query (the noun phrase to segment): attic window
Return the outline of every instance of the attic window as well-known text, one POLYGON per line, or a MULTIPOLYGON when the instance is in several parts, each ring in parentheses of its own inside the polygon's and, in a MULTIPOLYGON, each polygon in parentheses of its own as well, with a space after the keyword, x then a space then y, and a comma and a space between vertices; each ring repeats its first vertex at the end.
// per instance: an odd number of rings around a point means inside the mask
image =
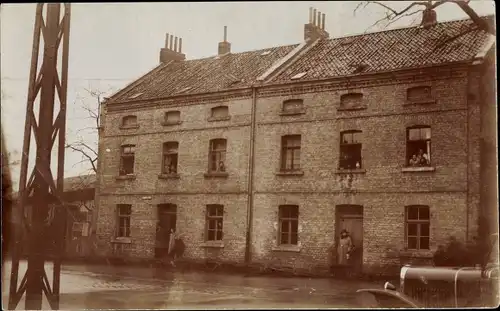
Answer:
POLYGON ((417 86, 415 87, 409 88, 407 91, 407 101, 411 103, 431 102, 433 99, 432 91, 430 86, 417 86))
POLYGON ((308 73, 306 72, 303 72, 299 73, 295 75, 292 77, 290 78, 293 80, 299 79, 303 77, 308 73))
POLYGON ((178 94, 183 93, 193 88, 191 87, 186 87, 177 92, 178 94))
POLYGON ((265 51, 260 54, 262 56, 268 55, 272 52, 269 50, 267 51, 265 51))
POLYGON ((348 93, 341 96, 339 110, 353 110, 362 109, 366 108, 366 107, 363 102, 363 94, 361 93, 348 93))
POLYGON ((139 93, 137 93, 129 97, 129 99, 134 99, 142 95, 143 94, 145 93, 141 92, 139 93))
POLYGON ((138 127, 137 116, 133 115, 130 115, 123 117, 121 124, 121 128, 136 128, 138 127))
POLYGON ((361 63, 363 64, 360 64, 352 65, 350 66, 354 68, 353 74, 361 73, 362 72, 368 68, 368 66, 369 65, 361 63))
POLYGON ((210 114, 209 121, 214 121, 229 120, 230 118, 228 110, 228 106, 216 106, 218 107, 211 108, 210 114))
POLYGON ((180 124, 181 122, 180 115, 180 111, 169 111, 165 113, 164 125, 169 125, 180 124))
POLYGON ((281 115, 288 115, 303 114, 304 112, 303 100, 301 99, 290 99, 284 101, 282 107, 281 115))

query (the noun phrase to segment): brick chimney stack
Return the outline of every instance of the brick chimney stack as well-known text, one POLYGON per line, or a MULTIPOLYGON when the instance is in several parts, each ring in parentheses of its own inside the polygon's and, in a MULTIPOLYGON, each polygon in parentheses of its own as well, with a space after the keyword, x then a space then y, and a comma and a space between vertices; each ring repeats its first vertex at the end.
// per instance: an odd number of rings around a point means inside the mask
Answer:
POLYGON ((436 25, 437 23, 437 16, 436 12, 432 9, 426 8, 422 13, 422 19, 421 26, 425 28, 426 29, 430 28, 436 25))
POLYGON ((182 38, 175 37, 167 33, 165 41, 165 47, 161 49, 160 54, 160 63, 165 63, 171 61, 181 61, 185 60, 185 54, 182 53, 182 38))
POLYGON ((224 40, 218 44, 218 55, 221 55, 226 54, 231 52, 231 45, 228 41, 227 43, 227 26, 224 26, 224 40))
POLYGON ((304 25, 304 40, 308 41, 309 40, 315 40, 319 38, 329 38, 329 33, 325 31, 325 15, 315 9, 311 8, 309 10, 309 23, 304 25))

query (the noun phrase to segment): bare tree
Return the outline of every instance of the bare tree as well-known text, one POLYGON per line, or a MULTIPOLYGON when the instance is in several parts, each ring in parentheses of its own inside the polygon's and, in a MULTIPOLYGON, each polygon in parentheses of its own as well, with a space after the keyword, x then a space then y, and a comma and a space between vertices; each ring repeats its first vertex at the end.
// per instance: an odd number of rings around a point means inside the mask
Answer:
POLYGON ((386 23, 386 27, 394 23, 403 18, 413 16, 418 17, 421 13, 423 22, 435 15, 434 9, 446 4, 457 6, 470 17, 473 22, 471 26, 464 29, 456 35, 446 40, 448 42, 456 39, 468 33, 473 32, 478 30, 482 30, 492 35, 496 35, 494 27, 483 18, 481 18, 469 4, 470 0, 442 0, 438 1, 418 1, 412 2, 403 8, 399 10, 387 4, 387 2, 381 1, 363 1, 359 2, 354 11, 354 15, 359 9, 364 9, 370 6, 377 6, 383 8, 385 11, 385 16, 381 18, 368 28, 369 29, 381 23, 386 23))
POLYGON ((84 110, 87 115, 84 119, 91 120, 91 125, 77 130, 77 138, 73 141, 66 144, 66 148, 81 155, 81 161, 75 164, 87 162, 90 166, 93 173, 97 174, 98 148, 97 144, 98 132, 100 124, 100 112, 102 96, 107 92, 96 89, 85 88, 86 93, 93 99, 90 102, 84 98, 80 98, 80 108, 84 110))

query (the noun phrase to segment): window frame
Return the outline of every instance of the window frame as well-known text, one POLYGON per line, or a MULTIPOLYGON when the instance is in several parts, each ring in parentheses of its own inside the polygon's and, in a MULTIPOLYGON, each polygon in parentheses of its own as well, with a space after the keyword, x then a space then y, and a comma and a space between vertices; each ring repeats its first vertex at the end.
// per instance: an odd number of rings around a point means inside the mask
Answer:
POLYGON ((126 115, 121 119, 120 128, 127 128, 125 129, 132 128, 137 128, 139 127, 138 118, 136 115, 126 115), (126 124, 127 122, 127 120, 135 120, 130 124, 126 124))
POLYGON ((431 126, 425 125, 415 125, 406 128, 406 148, 405 167, 409 168, 414 167, 432 167, 433 162, 432 161, 432 130, 431 126), (416 165, 414 166, 410 165, 410 161, 413 155, 410 151, 410 149, 417 149, 415 148, 410 148, 410 144, 423 143, 421 142, 425 142, 426 147, 425 154, 427 154, 427 159, 428 163, 425 165, 416 165), (423 129, 429 129, 429 138, 420 139, 416 140, 410 140, 410 131, 417 130, 421 131, 423 129))
POLYGON ((227 105, 218 105, 220 106, 212 107, 210 110, 210 115, 208 119, 208 121, 215 121, 228 120, 230 119, 229 108, 227 105), (225 109, 226 114, 222 116, 215 116, 215 111, 218 109, 225 109))
POLYGON ((338 110, 347 110, 345 111, 352 110, 357 110, 366 109, 366 105, 364 101, 364 94, 360 92, 351 92, 349 93, 345 93, 340 96, 340 100, 338 106, 338 110), (346 106, 345 102, 350 99, 355 97, 359 97, 359 101, 356 101, 356 104, 352 106, 346 106))
POLYGON ((136 145, 134 144, 125 144, 127 145, 122 145, 120 148, 120 161, 119 172, 119 176, 127 176, 134 175, 135 173, 135 155, 136 145), (126 158, 132 158, 132 163, 131 172, 127 173, 125 172, 124 165, 124 159, 126 158), (126 152, 125 149, 128 148, 133 148, 133 152, 126 152))
POLYGON ((302 134, 291 134, 289 135, 283 135, 281 138, 281 144, 280 167, 280 172, 296 172, 301 170, 301 164, 302 142, 302 134), (297 150, 299 151, 298 160, 298 167, 294 166, 295 152, 297 150), (291 152, 291 168, 287 168, 288 154, 289 149, 291 152), (289 142, 298 141, 298 147, 289 142))
POLYGON ((223 138, 215 138, 210 140, 209 144, 208 165, 208 173, 226 173, 227 171, 227 163, 226 159, 227 153, 227 139, 223 138), (214 153, 216 156, 216 165, 215 163, 216 170, 212 169, 213 159, 212 160, 214 153), (222 143, 222 141, 224 145, 224 149, 215 149, 217 143, 222 143), (220 166, 219 164, 222 160, 223 166, 223 170, 220 170, 220 166), (218 161, 217 159, 217 155, 215 154, 219 154, 218 161))
POLYGON ((410 205, 405 207, 405 249, 413 251, 428 251, 432 248, 430 246, 431 230, 431 214, 430 207, 426 205, 410 205), (417 231, 416 235, 409 235, 409 225, 413 224, 417 225, 417 231), (417 209, 417 219, 409 219, 410 211, 413 207, 417 209), (426 209, 428 217, 427 219, 420 219, 420 209, 426 209), (416 238, 416 248, 410 248, 409 242, 409 238, 416 238), (428 235, 421 235, 422 225, 428 225, 428 235), (421 248, 421 238, 427 238, 428 248, 421 248))
POLYGON ((294 98, 290 99, 287 99, 282 102, 280 114, 283 115, 294 115, 301 114, 305 113, 304 100, 299 98, 294 98), (292 104, 292 105, 295 103, 300 104, 299 107, 291 108, 286 108, 287 105, 292 104))
POLYGON ((420 85, 416 86, 410 87, 406 89, 406 101, 409 103, 427 103, 434 102, 435 100, 432 87, 428 85, 420 85), (415 91, 424 90, 422 89, 429 90, 425 93, 427 93, 427 97, 414 96, 410 96, 411 92, 415 91))
POLYGON ((205 227, 205 242, 214 242, 223 241, 224 237, 224 205, 220 204, 206 204, 205 227), (215 223, 215 229, 211 229, 210 225, 213 220, 215 223), (213 239, 211 239, 210 232, 214 232, 213 239), (216 213, 210 213, 214 211, 216 213))
MULTIPOLYGON (((340 132, 339 153, 338 170, 346 170, 363 169, 363 143, 362 139, 363 131, 361 130, 346 130, 340 132), (346 149, 350 148, 355 149, 353 148, 359 149, 359 158, 358 158, 360 166, 359 168, 356 167, 356 163, 354 163, 354 167, 343 167, 343 163, 344 161, 342 157, 346 149), (361 140, 360 142, 350 142, 344 143, 344 135, 353 135, 355 134, 360 134, 361 140)), ((357 162, 356 157, 352 157, 355 159, 352 161, 357 162)), ((350 154, 350 151, 346 153, 350 154)))
POLYGON ((171 125, 180 124, 181 122, 181 112, 178 110, 172 110, 170 111, 166 111, 164 115, 163 125, 171 125), (174 114, 178 115, 178 120, 174 121, 171 118, 169 121, 169 116, 175 115, 174 114))
POLYGON ((130 204, 117 204, 116 207, 116 219, 117 223, 116 228, 116 237, 119 238, 130 238, 131 236, 131 225, 132 205, 130 204), (122 218, 129 221, 125 221, 125 225, 122 226, 122 221, 121 223, 122 218), (129 210, 124 213, 122 213, 122 208, 125 208, 129 210), (124 229, 123 231, 121 230, 124 229))
POLYGON ((179 142, 175 141, 167 141, 162 144, 162 161, 161 174, 168 175, 174 175, 178 174, 178 161, 179 155, 178 157, 179 149, 179 142), (174 172, 166 170, 166 161, 167 157, 175 157, 175 170, 174 172))
POLYGON ((299 246, 299 218, 300 214, 298 205, 289 204, 279 205, 278 212, 278 233, 277 231, 278 236, 277 238, 278 246, 299 246), (287 239, 288 243, 284 243, 282 238, 283 232, 282 228, 284 222, 286 222, 288 230, 286 233, 287 235, 287 239), (285 209, 294 209, 289 213, 298 215, 295 217, 290 216, 286 218, 283 214, 285 209), (293 239, 293 229, 295 229, 296 236, 295 239, 295 243, 292 243, 293 239))

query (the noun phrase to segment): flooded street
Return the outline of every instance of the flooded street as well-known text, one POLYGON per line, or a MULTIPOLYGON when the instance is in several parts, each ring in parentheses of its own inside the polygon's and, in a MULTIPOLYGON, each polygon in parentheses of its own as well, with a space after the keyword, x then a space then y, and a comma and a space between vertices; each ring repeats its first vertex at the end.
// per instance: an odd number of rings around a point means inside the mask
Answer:
MULTIPOLYGON (((355 292, 358 288, 381 287, 381 282, 373 283, 359 281, 261 276, 246 277, 241 275, 214 273, 166 271, 162 269, 130 266, 96 266, 72 265, 63 267, 61 278, 61 288, 60 309, 120 309, 143 308, 203 309, 212 308, 351 308, 359 306, 355 292)), ((4 305, 8 300, 8 294, 10 263, 5 263, 2 289, 4 305)), ((48 278, 52 280, 52 271, 51 264, 47 264, 48 278)), ((18 305, 17 310, 24 310, 24 299, 18 305)), ((23 273, 26 269, 26 263, 22 261, 20 269, 23 273)), ((43 309, 50 309, 46 300, 43 309)))

